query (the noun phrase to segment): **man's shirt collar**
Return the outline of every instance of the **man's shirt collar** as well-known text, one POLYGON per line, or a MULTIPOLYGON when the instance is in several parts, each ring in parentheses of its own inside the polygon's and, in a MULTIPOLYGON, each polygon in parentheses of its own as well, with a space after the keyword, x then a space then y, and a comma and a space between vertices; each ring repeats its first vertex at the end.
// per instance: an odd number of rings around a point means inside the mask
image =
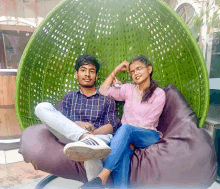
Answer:
MULTIPOLYGON (((100 95, 98 88, 99 87, 96 87, 96 91, 95 92, 92 96, 97 95, 95 94, 100 95)), ((80 94, 84 95, 80 88, 78 86, 78 90, 77 88, 76 93, 80 93, 80 94)))

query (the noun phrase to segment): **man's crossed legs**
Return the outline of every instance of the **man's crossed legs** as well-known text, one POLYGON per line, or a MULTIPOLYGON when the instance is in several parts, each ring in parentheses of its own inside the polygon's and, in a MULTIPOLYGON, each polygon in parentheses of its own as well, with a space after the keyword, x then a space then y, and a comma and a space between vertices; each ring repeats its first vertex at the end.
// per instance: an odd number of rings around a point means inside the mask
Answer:
POLYGON ((107 145, 110 143, 110 139, 112 138, 112 134, 104 135, 89 135, 81 140, 81 139, 84 134, 89 134, 89 132, 82 128, 72 121, 66 117, 60 112, 55 109, 51 103, 45 102, 41 102, 43 103, 38 104, 35 109, 35 113, 40 120, 47 125, 49 131, 57 137, 61 143, 68 144, 64 148, 64 154, 69 158, 74 160, 76 159, 84 162, 85 167, 88 180, 96 177, 101 171, 103 167, 102 161, 100 159, 105 157, 109 154, 111 150, 107 145), (70 148, 74 147, 75 149, 74 142, 79 141, 79 139, 82 143, 79 147, 82 151, 81 153, 75 152, 70 148), (87 148, 88 144, 91 145, 93 149, 87 148), (100 147, 103 149, 101 154, 100 152, 100 147), (90 151, 95 154, 90 154, 87 152, 90 151), (97 157, 101 157, 98 160, 97 157), (99 150, 97 153, 96 149, 99 150), (88 157, 85 156, 89 154, 88 157))

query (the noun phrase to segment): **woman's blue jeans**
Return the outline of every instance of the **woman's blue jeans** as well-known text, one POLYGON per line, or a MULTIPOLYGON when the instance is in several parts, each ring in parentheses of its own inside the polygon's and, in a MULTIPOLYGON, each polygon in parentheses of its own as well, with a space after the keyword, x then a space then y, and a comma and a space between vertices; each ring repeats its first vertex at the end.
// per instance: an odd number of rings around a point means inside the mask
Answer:
POLYGON ((115 135, 111 140, 111 142, 110 146, 112 151, 111 152, 108 156, 106 160, 105 165, 104 167, 112 171, 114 183, 115 188, 127 188, 129 183, 130 168, 130 164, 133 153, 133 151, 130 147, 130 143, 137 147, 142 148, 146 148, 160 140, 159 134, 158 132, 151 130, 149 130, 134 126, 126 124, 123 124, 117 131, 115 135))

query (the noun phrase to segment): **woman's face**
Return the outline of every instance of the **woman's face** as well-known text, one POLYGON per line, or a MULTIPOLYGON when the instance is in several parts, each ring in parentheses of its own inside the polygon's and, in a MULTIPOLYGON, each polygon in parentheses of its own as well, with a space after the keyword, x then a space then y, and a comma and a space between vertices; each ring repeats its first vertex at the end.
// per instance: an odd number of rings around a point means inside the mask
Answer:
POLYGON ((136 61, 131 64, 130 65, 130 74, 134 82, 139 85, 150 81, 150 74, 152 71, 152 66, 148 66, 147 68, 147 65, 139 61, 136 61))

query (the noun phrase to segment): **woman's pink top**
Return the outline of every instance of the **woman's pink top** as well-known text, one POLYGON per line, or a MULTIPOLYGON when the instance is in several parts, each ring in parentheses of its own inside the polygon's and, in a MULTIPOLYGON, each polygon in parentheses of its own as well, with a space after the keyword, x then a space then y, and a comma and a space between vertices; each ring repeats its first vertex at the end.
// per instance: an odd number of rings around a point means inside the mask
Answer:
MULTIPOLYGON (((111 87, 106 91, 101 86, 99 90, 101 92, 100 93, 106 96, 110 96, 111 97, 118 101, 125 101, 123 112, 122 121, 121 119, 122 124, 129 124, 135 126, 157 131, 156 126, 157 128, 158 124, 159 118, 163 110, 163 109, 165 102, 165 92, 161 88, 157 87, 149 100, 146 102, 141 103, 142 96, 142 92, 139 90, 137 85, 131 84, 123 84, 120 88, 116 87, 111 87)), ((162 133, 159 132, 160 136, 161 137, 162 137, 162 133)))

